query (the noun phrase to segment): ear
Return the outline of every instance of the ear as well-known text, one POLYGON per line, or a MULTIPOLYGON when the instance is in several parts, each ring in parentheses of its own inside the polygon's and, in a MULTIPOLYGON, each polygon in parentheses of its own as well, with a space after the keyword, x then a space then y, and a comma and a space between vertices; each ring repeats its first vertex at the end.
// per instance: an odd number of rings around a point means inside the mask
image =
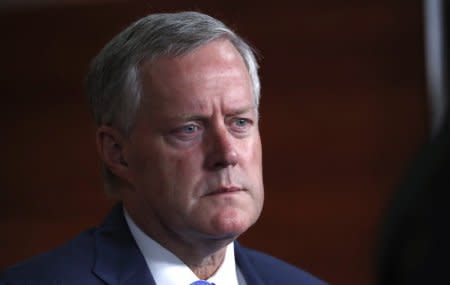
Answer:
POLYGON ((117 130, 111 127, 107 126, 102 126, 97 129, 96 135, 96 139, 97 149, 104 164, 112 173, 130 183, 130 174, 127 160, 125 159, 124 152, 124 148, 126 140, 123 134, 117 130))

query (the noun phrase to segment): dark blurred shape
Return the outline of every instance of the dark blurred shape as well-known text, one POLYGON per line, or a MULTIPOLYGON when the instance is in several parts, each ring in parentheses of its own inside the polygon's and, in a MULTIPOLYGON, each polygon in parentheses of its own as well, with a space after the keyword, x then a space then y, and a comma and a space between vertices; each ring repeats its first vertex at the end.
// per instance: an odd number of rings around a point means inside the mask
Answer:
MULTIPOLYGON (((406 284, 410 285, 421 284, 450 284, 449 266, 450 246, 450 232, 447 228, 450 215, 450 127, 448 86, 449 54, 448 42, 449 38, 449 4, 445 1, 424 2, 430 12, 426 12, 426 18, 439 17, 440 34, 433 37, 427 37, 428 41, 435 39, 435 43, 441 46, 433 52, 442 52, 441 60, 432 62, 436 65, 434 71, 428 68, 428 94, 431 99, 432 112, 442 113, 442 122, 432 122, 433 132, 432 139, 424 145, 410 167, 403 182, 394 197, 383 225, 381 239, 378 250, 378 284, 388 285, 393 284, 397 285, 406 284), (441 88, 436 88, 433 84, 437 84, 441 88), (438 90, 442 94, 435 94, 438 90)), ((428 65, 432 60, 433 54, 427 56, 428 65)), ((434 43, 426 43, 429 47, 434 43)), ((429 33, 434 32, 428 28, 429 33)))
POLYGON ((450 232, 447 227, 450 218, 450 121, 448 116, 440 132, 434 139, 424 146, 408 173, 405 181, 394 198, 383 233, 379 257, 379 284, 387 285, 392 284, 441 284, 450 284, 450 275, 448 274, 450 250, 450 232))

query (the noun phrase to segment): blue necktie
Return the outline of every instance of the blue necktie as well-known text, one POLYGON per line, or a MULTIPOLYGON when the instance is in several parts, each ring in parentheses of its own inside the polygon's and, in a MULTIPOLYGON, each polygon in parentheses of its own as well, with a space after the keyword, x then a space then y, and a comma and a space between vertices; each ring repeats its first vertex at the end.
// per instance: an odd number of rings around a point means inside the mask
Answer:
POLYGON ((196 281, 190 284, 191 285, 214 285, 214 283, 211 283, 204 280, 200 280, 196 281))

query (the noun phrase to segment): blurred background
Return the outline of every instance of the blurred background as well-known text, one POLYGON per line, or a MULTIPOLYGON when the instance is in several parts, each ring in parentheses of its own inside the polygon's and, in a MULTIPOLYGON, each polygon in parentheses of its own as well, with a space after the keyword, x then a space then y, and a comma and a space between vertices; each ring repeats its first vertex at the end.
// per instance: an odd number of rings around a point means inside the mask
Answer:
POLYGON ((83 89, 83 80, 91 59, 107 41, 133 21, 151 12, 194 10, 205 12, 222 20, 250 42, 260 53, 262 89, 261 128, 263 143, 266 198, 265 209, 259 222, 239 240, 243 243, 293 263, 335 285, 375 284, 378 241, 391 200, 417 153, 439 127, 444 110, 439 87, 430 91, 429 38, 426 1, 352 0, 289 1, 181 0, 130 1, 110 0, 2 0, 0 4, 0 92, 2 100, 0 147, 3 155, 0 171, 0 268, 59 245, 83 230, 99 223, 112 205, 102 190, 99 161, 95 149, 93 120, 88 109, 83 89))

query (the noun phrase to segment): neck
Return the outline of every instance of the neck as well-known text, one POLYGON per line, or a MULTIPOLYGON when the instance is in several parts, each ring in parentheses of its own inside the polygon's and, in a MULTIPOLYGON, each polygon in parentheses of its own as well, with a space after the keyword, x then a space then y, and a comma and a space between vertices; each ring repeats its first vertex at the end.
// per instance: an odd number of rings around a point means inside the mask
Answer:
POLYGON ((216 272, 223 262, 226 254, 227 246, 233 240, 214 240, 214 241, 206 239, 201 241, 189 242, 164 238, 157 238, 161 236, 154 236, 148 233, 147 234, 164 247, 170 251, 186 264, 199 279, 208 279, 216 272))
POLYGON ((147 235, 171 252, 187 265, 197 277, 204 280, 210 278, 218 269, 224 261, 228 244, 234 240, 233 236, 220 239, 202 237, 186 239, 155 221, 155 219, 149 219, 148 215, 140 215, 134 212, 134 208, 127 208, 128 213, 139 228, 147 235))
POLYGON ((226 252, 226 248, 225 248, 220 251, 203 259, 201 263, 199 264, 190 264, 186 263, 186 264, 193 272, 199 279, 201 279, 205 280, 209 278, 216 272, 223 262, 225 257, 226 252))

